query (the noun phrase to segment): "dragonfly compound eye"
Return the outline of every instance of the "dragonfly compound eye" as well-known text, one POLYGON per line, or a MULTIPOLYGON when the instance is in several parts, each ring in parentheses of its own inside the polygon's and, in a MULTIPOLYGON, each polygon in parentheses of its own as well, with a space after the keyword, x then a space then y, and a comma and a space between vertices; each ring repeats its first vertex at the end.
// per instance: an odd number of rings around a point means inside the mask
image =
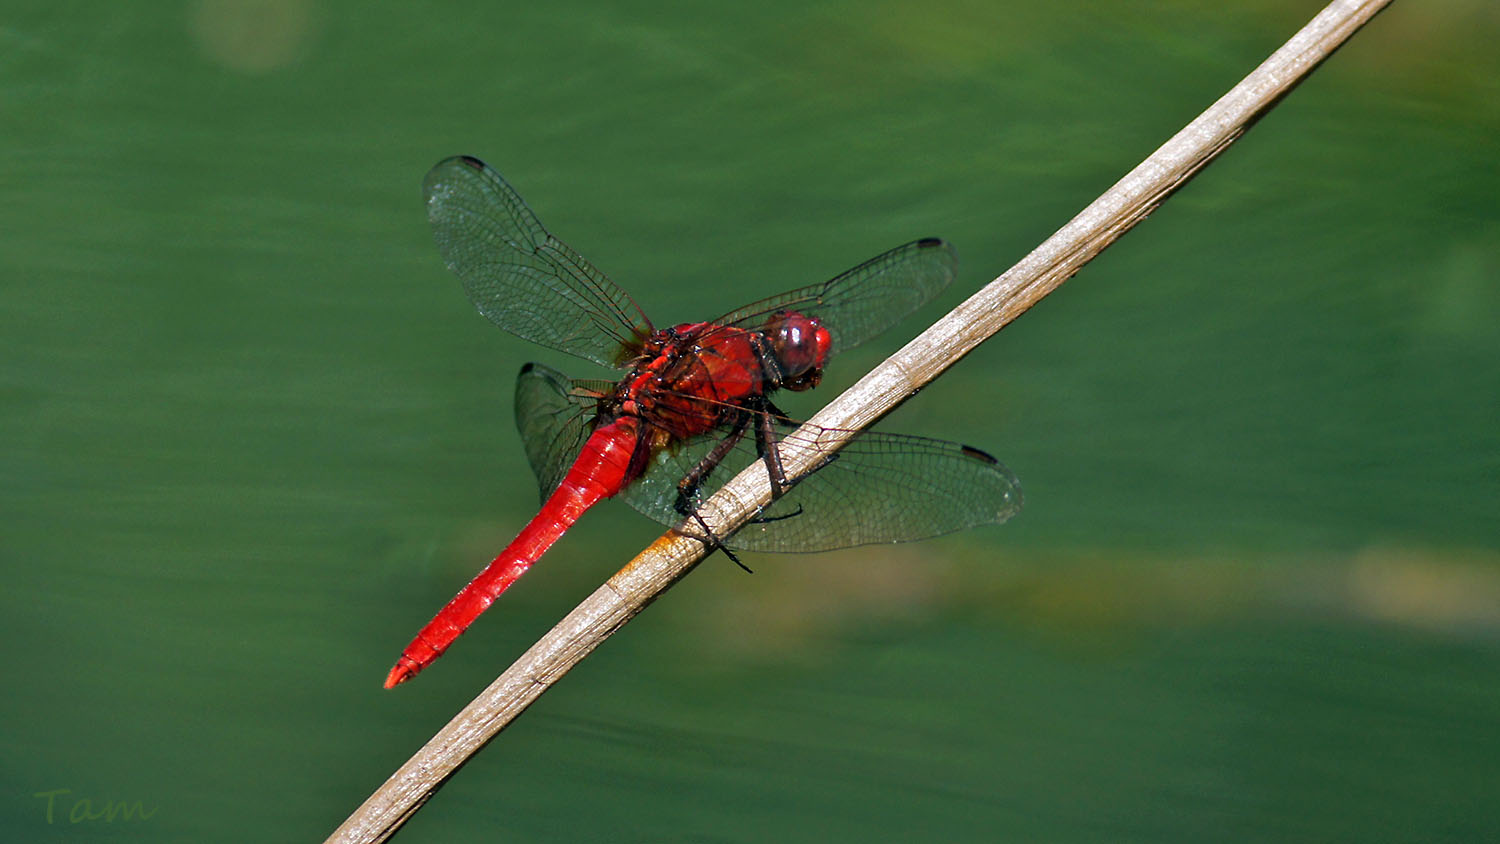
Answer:
POLYGON ((829 332, 815 318, 792 312, 775 314, 768 322, 766 329, 784 378, 788 381, 794 381, 822 368, 830 350, 832 341, 829 332))

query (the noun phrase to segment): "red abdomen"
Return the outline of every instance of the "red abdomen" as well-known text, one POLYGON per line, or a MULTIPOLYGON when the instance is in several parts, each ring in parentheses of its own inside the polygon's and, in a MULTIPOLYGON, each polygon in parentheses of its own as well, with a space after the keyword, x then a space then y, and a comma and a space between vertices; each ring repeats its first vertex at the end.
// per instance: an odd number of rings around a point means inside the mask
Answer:
POLYGON ((567 475, 520 534, 428 623, 409 644, 385 680, 386 689, 407 681, 442 654, 448 646, 551 546, 588 509, 603 498, 614 496, 632 480, 641 462, 633 458, 639 446, 637 419, 626 417, 598 428, 589 438, 567 475))

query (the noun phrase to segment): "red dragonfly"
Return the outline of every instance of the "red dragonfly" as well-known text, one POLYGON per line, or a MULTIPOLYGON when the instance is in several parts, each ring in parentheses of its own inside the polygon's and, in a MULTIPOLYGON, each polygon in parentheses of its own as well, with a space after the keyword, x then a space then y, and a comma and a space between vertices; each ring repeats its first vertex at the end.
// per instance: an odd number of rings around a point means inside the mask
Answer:
POLYGON ((734 310, 714 320, 656 329, 630 297, 578 254, 551 235, 499 173, 474 157, 460 156, 438 163, 423 182, 435 242, 477 309, 495 324, 525 339, 627 372, 618 382, 574 381, 541 364, 525 364, 518 379, 515 417, 544 498, 539 512, 511 543, 416 635, 385 680, 387 689, 408 680, 434 660, 596 502, 620 494, 641 513, 671 526, 680 524, 735 471, 714 472, 726 460, 733 471, 757 461, 764 463, 778 497, 749 526, 726 538, 703 530, 704 540, 725 551, 811 551, 924 538, 1010 518, 1022 506, 1018 480, 992 457, 976 449, 932 439, 864 431, 814 472, 790 479, 782 469, 777 447, 798 429, 768 398, 777 389, 800 391, 817 386, 829 356, 865 341, 934 297, 954 276, 956 257, 942 239, 921 239, 892 250, 823 283, 805 287, 734 310))

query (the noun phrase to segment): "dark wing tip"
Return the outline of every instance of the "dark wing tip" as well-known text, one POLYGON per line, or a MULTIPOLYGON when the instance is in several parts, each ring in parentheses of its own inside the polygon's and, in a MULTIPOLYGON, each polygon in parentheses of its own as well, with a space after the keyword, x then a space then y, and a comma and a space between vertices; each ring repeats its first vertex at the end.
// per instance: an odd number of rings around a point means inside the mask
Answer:
POLYGON ((979 449, 965 445, 961 445, 960 447, 963 454, 967 457, 978 460, 990 465, 996 465, 1000 462, 995 457, 979 449))
POLYGON ((985 467, 982 471, 993 473, 993 480, 1000 485, 998 500, 991 499, 994 509, 990 522, 999 524, 1010 520, 1022 509, 1024 501, 1022 490, 1019 481, 1011 471, 990 454, 979 449, 965 445, 960 445, 961 454, 965 457, 977 461, 985 467))
POLYGON ((539 365, 534 362, 526 362, 521 368, 518 374, 523 376, 529 373, 539 365))
POLYGON ((941 238, 933 237, 926 237, 915 242, 918 250, 928 253, 928 257, 938 261, 945 265, 955 274, 958 260, 956 250, 952 244, 941 238))
POLYGON ((430 204, 438 200, 440 196, 453 189, 454 170, 459 167, 466 168, 482 175, 488 172, 493 172, 481 159, 467 155, 458 155, 445 158, 438 162, 428 171, 423 180, 423 192, 430 204))

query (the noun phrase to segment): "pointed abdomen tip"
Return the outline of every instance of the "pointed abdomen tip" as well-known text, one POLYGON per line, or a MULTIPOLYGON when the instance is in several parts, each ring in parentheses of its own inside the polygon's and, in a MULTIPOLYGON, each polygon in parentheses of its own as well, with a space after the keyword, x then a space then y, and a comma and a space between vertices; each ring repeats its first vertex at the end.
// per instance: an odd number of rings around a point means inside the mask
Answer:
POLYGON ((404 660, 400 661, 392 668, 384 682, 384 688, 390 689, 410 679, 416 672, 409 669, 404 660))

